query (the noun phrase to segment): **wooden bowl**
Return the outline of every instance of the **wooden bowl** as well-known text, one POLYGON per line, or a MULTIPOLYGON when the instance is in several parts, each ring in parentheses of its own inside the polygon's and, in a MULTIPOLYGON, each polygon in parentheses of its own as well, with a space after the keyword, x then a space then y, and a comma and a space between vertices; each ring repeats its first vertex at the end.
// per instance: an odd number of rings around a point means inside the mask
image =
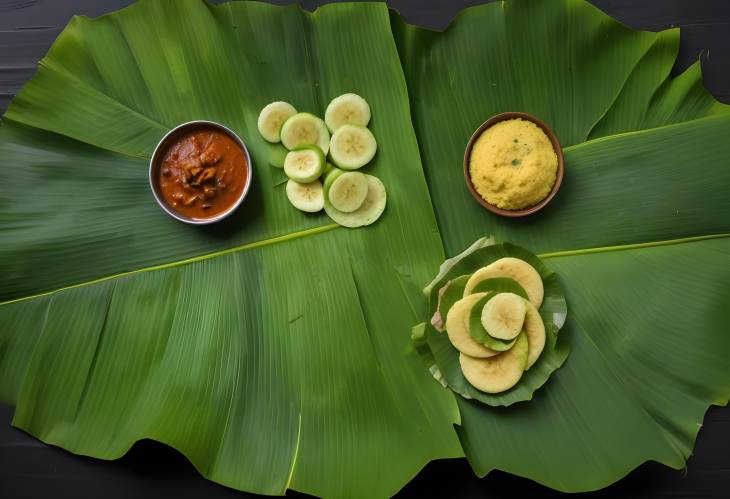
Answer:
POLYGON ((562 149, 554 132, 543 122, 530 114, 519 112, 504 112, 488 119, 474 132, 469 141, 465 150, 463 163, 465 180, 468 190, 478 203, 488 210, 499 215, 513 218, 527 216, 540 210, 552 200, 561 186, 564 172, 564 159, 562 149), (549 139, 557 156, 558 162, 555 185, 547 196, 537 204, 520 210, 506 210, 491 204, 482 198, 473 185, 469 171, 469 161, 474 144, 481 134, 488 128, 499 122, 516 118, 520 118, 534 123, 545 132, 549 139))

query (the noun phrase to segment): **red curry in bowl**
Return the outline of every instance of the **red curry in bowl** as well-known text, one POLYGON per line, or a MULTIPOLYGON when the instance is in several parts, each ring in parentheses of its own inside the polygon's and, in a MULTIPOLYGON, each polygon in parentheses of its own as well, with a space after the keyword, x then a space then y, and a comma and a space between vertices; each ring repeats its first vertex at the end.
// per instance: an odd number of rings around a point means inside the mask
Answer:
POLYGON ((241 144, 222 127, 212 123, 208 125, 192 123, 170 133, 160 144, 153 158, 153 164, 150 178, 158 200, 168 212, 172 211, 182 216, 172 215, 181 220, 193 223, 217 220, 238 204, 245 194, 250 178, 250 167, 248 156, 241 144))

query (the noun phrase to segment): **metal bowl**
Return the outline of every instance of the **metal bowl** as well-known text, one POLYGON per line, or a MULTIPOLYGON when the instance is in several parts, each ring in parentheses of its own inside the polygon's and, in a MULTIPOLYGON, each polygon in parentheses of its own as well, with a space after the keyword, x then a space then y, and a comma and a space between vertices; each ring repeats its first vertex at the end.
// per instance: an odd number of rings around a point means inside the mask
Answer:
POLYGON ((540 210, 548 204, 556 195, 562 183, 564 172, 564 159, 563 152, 556 135, 544 122, 529 114, 520 112, 505 112, 494 116, 487 120, 474 132, 467 145, 464 155, 463 162, 464 176, 468 190, 477 202, 489 211, 501 216, 512 218, 527 216, 540 210), (551 143, 556 154, 558 161, 556 176, 556 180, 549 194, 542 200, 536 204, 519 210, 509 210, 503 209, 489 203, 480 196, 472 182, 469 167, 471 152, 475 142, 485 130, 499 122, 517 118, 532 122, 545 132, 551 143))
POLYGON ((149 183, 154 197, 160 207, 170 216, 182 222, 195 225, 205 225, 215 223, 228 217, 239 207, 248 194, 252 181, 252 171, 253 167, 247 147, 241 138, 229 128, 219 123, 205 120, 195 120, 178 125, 167 133, 156 146, 149 164, 149 183), (248 170, 245 184, 240 196, 232 206, 227 210, 209 218, 192 218, 181 214, 165 203, 159 191, 158 174, 164 155, 171 144, 182 135, 201 128, 215 128, 232 138, 241 148, 248 164, 248 170))

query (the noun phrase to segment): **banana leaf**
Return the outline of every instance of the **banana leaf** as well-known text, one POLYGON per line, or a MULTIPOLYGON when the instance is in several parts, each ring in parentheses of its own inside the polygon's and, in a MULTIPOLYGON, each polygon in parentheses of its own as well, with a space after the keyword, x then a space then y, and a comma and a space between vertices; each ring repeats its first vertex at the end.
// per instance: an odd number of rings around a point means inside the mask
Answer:
POLYGON ((47 442, 81 454, 107 459, 120 458, 138 439, 154 439, 180 450, 204 476, 230 487, 266 494, 283 494, 287 488, 325 497, 382 497, 394 494, 431 459, 463 456, 454 427, 460 420, 453 397, 433 380, 410 343, 408 332, 426 302, 419 290, 443 255, 411 125, 406 87, 385 5, 334 5, 310 14, 300 8, 241 2, 213 6, 199 1, 154 1, 144 2, 96 20, 75 17, 40 64, 37 75, 14 100, 0 127, 0 162, 11 172, 1 190, 0 239, 0 397, 17 405, 13 424, 47 442), (289 206, 284 189, 273 185, 280 170, 268 165, 269 147, 256 131, 257 114, 268 101, 285 100, 322 116, 329 99, 349 90, 366 96, 373 110, 372 130, 378 140, 379 155, 367 169, 385 182, 390 199, 382 222, 363 230, 336 229, 324 215, 306 216, 289 206), (177 223, 156 206, 147 183, 147 159, 159 138, 173 125, 200 117, 228 124, 248 142, 254 166, 252 195, 229 221, 202 229, 177 223))
POLYGON ((580 0, 498 2, 466 10, 443 34, 408 26, 381 4, 335 4, 309 12, 251 2, 230 2, 215 6, 195 0, 148 0, 99 19, 74 18, 39 64, 38 72, 13 101, 0 126, 0 163, 7 172, 0 190, 0 398, 17 406, 13 424, 46 442, 103 459, 119 458, 139 439, 152 438, 180 450, 204 476, 234 488, 276 495, 291 489, 328 497, 377 497, 393 494, 431 459, 466 456, 480 477, 496 467, 562 490, 577 491, 604 487, 649 458, 680 469, 689 455, 707 406, 728 403, 730 340, 724 318, 730 284, 729 110, 704 92, 699 63, 674 79, 669 74, 678 49, 679 30, 652 33, 631 31, 580 0), (571 310, 560 337, 569 343, 572 355, 530 402, 496 408, 459 398, 431 378, 410 338, 411 325, 425 319, 427 304, 421 290, 447 255, 458 254, 472 241, 489 234, 537 252, 559 276, 571 310), (268 101, 283 100, 321 116, 330 98, 351 90, 368 98, 379 151, 368 171, 382 178, 388 190, 388 208, 379 223, 357 231, 338 228, 322 215, 306 216, 291 208, 279 183, 281 171, 268 165, 270 149, 255 131, 258 112, 268 101), (146 179, 148 157, 160 137, 179 122, 203 118, 224 122, 244 138, 254 161, 254 187, 235 217, 211 227, 189 227, 169 219, 154 203, 146 179), (550 123, 565 148, 566 176, 561 191, 545 210, 522 221, 493 218, 470 199, 462 180, 461 159, 468 136, 485 118, 506 109, 530 112, 550 123))

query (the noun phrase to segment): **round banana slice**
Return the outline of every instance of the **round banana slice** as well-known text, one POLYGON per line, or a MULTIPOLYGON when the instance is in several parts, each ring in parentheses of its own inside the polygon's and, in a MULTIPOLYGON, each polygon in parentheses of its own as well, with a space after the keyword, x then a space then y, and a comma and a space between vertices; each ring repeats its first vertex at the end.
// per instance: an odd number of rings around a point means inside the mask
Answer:
POLYGON ((300 183, 307 183, 312 182, 320 177, 325 167, 325 158, 320 149, 314 145, 300 147, 299 148, 289 152, 285 158, 284 167, 284 172, 290 179, 300 183))
POLYGON ((546 340, 546 330, 542 318, 537 309, 529 301, 525 300, 526 308, 526 312, 523 329, 527 337, 529 352, 526 370, 530 369, 538 359, 544 348, 546 340))
POLYGON ((321 120, 312 114, 304 112, 300 112, 290 117, 281 125, 280 138, 282 143, 287 149, 292 150, 305 145, 315 145, 319 144, 320 136, 320 132, 324 126, 326 131, 326 126, 321 124, 321 120))
POLYGON ((446 329, 449 339, 454 347, 462 353, 475 358, 486 358, 494 356, 500 353, 480 344, 473 339, 469 331, 469 318, 471 309, 476 302, 486 295, 486 293, 479 293, 467 296, 456 302, 448 311, 446 321, 446 329))
MULTIPOLYGON (((371 175, 365 175, 367 179, 367 193, 365 199, 360 207, 353 211, 348 213, 340 211, 333 207, 329 199, 329 194, 334 184, 330 184, 329 187, 325 187, 325 198, 324 209, 328 216, 336 223, 342 226, 352 228, 362 227, 372 224, 378 220, 383 213, 385 209, 387 201, 387 195, 384 184, 377 178, 371 175)), ((328 184, 333 172, 325 179, 325 184, 328 184)))
POLYGON ((308 183, 300 183, 293 180, 288 180, 286 186, 286 195, 291 204, 296 208, 302 211, 312 213, 317 212, 322 210, 324 206, 324 197, 322 183, 318 180, 308 183))
POLYGON ((482 310, 481 315, 481 321, 482 325, 489 335, 495 338, 503 340, 511 340, 516 337, 522 330, 526 312, 525 300, 521 297, 513 293, 498 293, 488 301, 482 310))
POLYGON ((289 103, 281 101, 277 101, 269 104, 264 107, 260 113, 257 124, 259 131, 263 138, 269 142, 275 143, 280 142, 280 133, 283 123, 289 118, 297 113, 297 110, 289 103))
POLYGON ((325 113, 325 121, 328 127, 333 133, 341 126, 345 124, 351 124, 363 126, 367 126, 371 117, 371 111, 369 105, 365 99, 358 95, 353 93, 346 93, 333 99, 328 106, 325 113))
POLYGON ((337 177, 328 187, 327 192, 328 198, 333 207, 341 212, 350 213, 361 207, 367 195, 369 189, 367 176, 358 172, 344 172, 337 177))
POLYGON ((459 359, 462 372, 469 383, 477 389, 487 393, 498 393, 506 391, 516 385, 523 375, 528 357, 528 343, 525 333, 519 335, 515 344, 511 349, 496 356, 488 358, 474 358, 461 353, 459 359))
POLYGON ((377 150, 377 143, 371 131, 363 126, 347 124, 339 127, 332 135, 330 141, 330 156, 335 165, 346 170, 354 170, 362 167, 372 160, 377 150))
POLYGON ((527 294, 531 303, 538 309, 541 305, 543 300, 544 294, 543 282, 538 272, 529 264, 523 260, 511 257, 506 257, 498 260, 474 273, 468 281, 464 291, 464 296, 470 295, 476 284, 486 279, 500 277, 505 277, 510 278, 520 284, 527 294))

